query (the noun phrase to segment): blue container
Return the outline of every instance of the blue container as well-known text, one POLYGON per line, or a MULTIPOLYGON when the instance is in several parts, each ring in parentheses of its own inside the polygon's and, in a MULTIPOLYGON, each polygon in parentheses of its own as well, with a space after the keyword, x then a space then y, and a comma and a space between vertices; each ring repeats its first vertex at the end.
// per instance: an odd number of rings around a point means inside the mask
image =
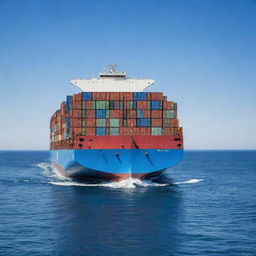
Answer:
POLYGON ((82 92, 82 100, 91 100, 92 98, 92 93, 90 92, 82 92))
POLYGON ((147 93, 145 92, 134 92, 133 95, 133 100, 137 100, 135 101, 139 100, 142 101, 147 99, 147 93))
POLYGON ((137 127, 150 127, 150 118, 137 118, 137 127))
POLYGON ((106 110, 96 110, 96 118, 106 118, 106 110))
POLYGON ((143 118, 144 116, 144 110, 137 110, 137 118, 143 118))
POLYGON ((153 100, 152 102, 151 100, 151 109, 154 110, 161 110, 162 108, 162 101, 153 100))
POLYGON ((67 116, 66 121, 67 128, 70 128, 70 117, 69 119, 67 116))
POLYGON ((99 136, 105 136, 106 134, 106 128, 102 127, 97 127, 96 130, 96 135, 99 136))

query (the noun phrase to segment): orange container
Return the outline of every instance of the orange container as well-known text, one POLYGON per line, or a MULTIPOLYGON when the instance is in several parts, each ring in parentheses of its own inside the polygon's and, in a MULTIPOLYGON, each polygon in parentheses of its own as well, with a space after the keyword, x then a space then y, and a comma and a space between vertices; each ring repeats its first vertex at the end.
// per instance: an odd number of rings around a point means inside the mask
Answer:
POLYGON ((143 110, 148 109, 148 101, 137 101, 137 109, 139 110, 143 110))
POLYGON ((111 93, 107 92, 92 92, 92 100, 109 100, 109 94, 111 93))
POLYGON ((136 119, 127 119, 127 127, 136 127, 136 119))
POLYGON ((154 127, 162 127, 163 119, 157 119, 153 118, 152 120, 151 118, 151 126, 154 127))
POLYGON ((123 95, 123 100, 133 100, 133 93, 131 92, 124 92, 123 95))
POLYGON ((162 118, 162 110, 151 110, 151 118, 162 118))
POLYGON ((110 92, 109 95, 109 100, 120 100, 120 93, 118 92, 110 92))
POLYGON ((85 113, 85 117, 88 118, 95 118, 95 110, 86 110, 85 113))

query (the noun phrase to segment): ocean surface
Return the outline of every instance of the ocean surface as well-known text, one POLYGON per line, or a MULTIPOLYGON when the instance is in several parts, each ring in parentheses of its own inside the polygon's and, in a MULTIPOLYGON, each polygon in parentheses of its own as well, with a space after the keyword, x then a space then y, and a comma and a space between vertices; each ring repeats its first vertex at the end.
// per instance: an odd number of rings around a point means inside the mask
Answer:
POLYGON ((34 255, 122 255, 146 256, 195 255, 233 255, 256 255, 256 151, 186 151, 183 161, 177 166, 166 171, 166 175, 170 180, 164 183, 143 182, 132 179, 122 182, 115 182, 99 184, 78 183, 60 176, 51 166, 48 151, 0 151, 0 255, 12 255, 27 256, 34 255))

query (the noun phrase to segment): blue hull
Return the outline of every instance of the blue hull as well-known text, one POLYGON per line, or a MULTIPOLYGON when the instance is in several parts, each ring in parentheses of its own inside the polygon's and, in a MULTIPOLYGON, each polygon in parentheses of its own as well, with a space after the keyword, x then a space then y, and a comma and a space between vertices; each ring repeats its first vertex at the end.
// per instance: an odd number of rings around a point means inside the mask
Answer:
POLYGON ((160 175, 162 171, 177 164, 183 157, 183 149, 105 149, 101 150, 99 149, 95 150, 91 149, 77 149, 73 150, 51 150, 51 158, 53 163, 63 175, 70 177, 91 180, 119 180, 131 177, 145 179, 160 175))

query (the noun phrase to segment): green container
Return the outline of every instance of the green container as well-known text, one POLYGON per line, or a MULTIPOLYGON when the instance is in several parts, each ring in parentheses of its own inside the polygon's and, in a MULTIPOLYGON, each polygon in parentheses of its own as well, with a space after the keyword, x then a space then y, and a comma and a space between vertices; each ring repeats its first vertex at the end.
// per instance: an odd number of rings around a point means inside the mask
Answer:
POLYGON ((87 128, 83 127, 82 128, 82 133, 81 131, 82 136, 85 136, 85 129, 87 128))
POLYGON ((86 108, 86 102, 84 101, 82 101, 82 109, 85 110, 86 108))
POLYGON ((166 118, 174 118, 174 110, 167 110, 166 113, 166 118))
POLYGON ((119 128, 110 128, 109 131, 109 135, 119 135, 119 128))
POLYGON ((86 121, 84 120, 82 120, 82 127, 86 127, 86 121))
POLYGON ((86 118, 86 110, 84 108, 82 111, 82 118, 86 118))
POLYGON ((109 110, 106 110, 106 118, 109 118, 109 110))
POLYGON ((152 127, 151 130, 151 135, 162 135, 162 128, 158 127, 152 127))
POLYGON ((96 126, 99 127, 105 127, 106 125, 106 119, 96 119, 96 126))
POLYGON ((121 101, 119 103, 119 108, 121 111, 124 107, 124 103, 125 102, 121 101))
POLYGON ((119 119, 109 119, 110 121, 110 127, 119 127, 119 119))
POLYGON ((103 110, 109 109, 109 101, 96 101, 96 109, 105 109, 103 110))
POLYGON ((151 102, 149 101, 147 101, 147 109, 151 109, 151 102))

